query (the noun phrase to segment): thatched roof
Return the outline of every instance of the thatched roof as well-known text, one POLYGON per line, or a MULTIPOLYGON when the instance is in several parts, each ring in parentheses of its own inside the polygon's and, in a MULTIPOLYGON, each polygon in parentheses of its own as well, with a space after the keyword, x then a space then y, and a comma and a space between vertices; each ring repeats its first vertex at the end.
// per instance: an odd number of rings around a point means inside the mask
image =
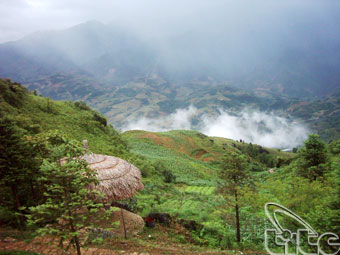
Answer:
POLYGON ((111 201, 123 199, 131 197, 144 188, 144 186, 141 181, 141 173, 139 169, 126 161, 116 157, 98 154, 86 154, 82 157, 89 163, 89 167, 97 172, 97 176, 99 181, 98 185, 89 188, 94 189, 104 193, 106 200, 111 201))

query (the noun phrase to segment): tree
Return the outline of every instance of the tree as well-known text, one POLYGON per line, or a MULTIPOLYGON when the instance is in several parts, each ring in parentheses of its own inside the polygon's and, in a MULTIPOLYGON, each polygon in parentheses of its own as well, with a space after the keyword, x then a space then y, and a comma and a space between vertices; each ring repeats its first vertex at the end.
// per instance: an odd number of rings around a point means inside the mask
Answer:
POLYGON ((319 177, 323 176, 324 172, 328 168, 327 164, 328 162, 327 149, 325 143, 321 140, 317 134, 310 134, 308 139, 304 143, 304 147, 301 148, 298 153, 299 156, 297 173, 302 176, 311 180, 315 180, 319 177))
POLYGON ((99 198, 99 193, 88 189, 89 186, 97 183, 96 173, 88 167, 86 161, 80 158, 83 154, 83 150, 80 144, 75 141, 70 141, 58 134, 52 134, 46 138, 45 142, 49 157, 44 160, 40 168, 41 177, 39 179, 43 184, 45 190, 44 195, 45 201, 43 204, 30 208, 31 214, 29 218, 30 225, 38 225, 43 226, 38 229, 38 234, 51 234, 61 237, 61 245, 64 239, 70 239, 76 246, 78 255, 81 255, 79 236, 81 230, 90 225, 89 221, 102 205, 94 203, 94 199, 99 198))
POLYGON ((228 193, 233 195, 234 199, 235 216, 236 226, 236 241, 241 242, 240 224, 239 203, 239 191, 241 187, 248 183, 250 177, 249 173, 247 169, 248 168, 248 164, 244 156, 234 153, 229 153, 224 155, 222 162, 222 168, 220 173, 220 177, 223 181, 222 185, 222 189, 224 193, 228 193))
POLYGON ((22 131, 9 119, 5 116, 0 117, 0 184, 1 186, 10 190, 12 198, 9 204, 5 199, 1 203, 4 207, 11 206, 10 211, 15 211, 19 216, 20 224, 23 228, 25 225, 25 219, 20 210, 23 205, 27 205, 28 201, 34 197, 34 180, 38 168, 37 161, 35 161, 33 152, 25 139, 22 131))

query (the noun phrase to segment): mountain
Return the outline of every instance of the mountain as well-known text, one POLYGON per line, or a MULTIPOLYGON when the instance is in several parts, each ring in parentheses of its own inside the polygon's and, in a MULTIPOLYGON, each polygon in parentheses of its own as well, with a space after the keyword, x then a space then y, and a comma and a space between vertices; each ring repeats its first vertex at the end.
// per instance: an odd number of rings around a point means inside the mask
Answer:
POLYGON ((86 72, 90 78, 94 72, 97 76, 97 79, 103 75, 107 75, 112 76, 115 72, 115 80, 127 79, 126 75, 134 76, 145 71, 146 61, 143 57, 146 53, 143 45, 131 35, 109 26, 107 26, 95 21, 91 21, 62 31, 55 31, 39 32, 26 37, 18 41, 5 43, 0 46, 0 54, 1 64, 0 75, 3 77, 9 77, 20 82, 39 82, 40 77, 48 77, 59 72, 71 72, 79 71, 86 72))
MULTIPOLYGON (((54 83, 50 84, 51 77, 61 73, 74 76, 84 83, 99 84, 103 87, 111 89, 118 85, 123 86, 137 80, 147 80, 151 77, 156 76, 175 86, 185 87, 196 81, 209 84, 220 83, 227 83, 232 87, 250 90, 264 89, 270 90, 277 95, 283 95, 300 98, 325 96, 340 91, 340 78, 337 71, 340 66, 339 56, 340 38, 335 37, 327 41, 328 35, 320 25, 306 28, 306 31, 301 31, 301 24, 288 34, 280 34, 274 26, 268 25, 264 30, 252 35, 235 33, 234 41, 230 41, 230 36, 206 33, 194 32, 180 36, 162 37, 151 40, 130 31, 121 29, 111 24, 105 25, 96 21, 90 21, 65 30, 57 31, 38 32, 17 41, 0 44, 0 77, 8 77, 20 82, 24 82, 29 88, 38 87, 43 95, 63 98, 64 94, 54 89, 54 83), (213 43, 212 38, 219 38, 219 42, 213 43), (267 40, 260 36, 266 32, 267 40), (246 40, 248 36, 253 38, 251 42, 246 40), (45 86, 52 87, 45 91, 45 86), (304 46, 303 40, 308 42, 304 46)), ((79 95, 71 93, 70 97, 79 99, 79 95)), ((72 92, 71 83, 66 89, 72 92)))
MULTIPOLYGON (((335 36, 331 41, 319 36, 308 42, 308 46, 297 43, 302 39, 313 36, 305 31, 299 35, 295 31, 291 41, 282 37, 270 27, 271 50, 266 52, 268 42, 264 42, 258 33, 254 38, 253 45, 240 41, 245 35, 238 35, 233 44, 223 37, 215 48, 207 47, 210 39, 202 34, 190 33, 185 35, 162 39, 161 41, 149 40, 129 31, 118 28, 111 24, 105 25, 94 20, 60 31, 50 31, 36 33, 14 42, 0 44, 0 77, 9 77, 24 84, 28 88, 51 98, 61 100, 84 101, 105 115, 116 128, 124 129, 128 123, 144 118, 157 118, 171 114, 180 109, 186 108, 192 105, 196 107, 201 115, 217 116, 220 109, 235 112, 248 108, 266 112, 275 112, 278 116, 296 117, 307 124, 312 131, 320 134, 327 140, 338 136, 336 121, 328 120, 334 115, 324 114, 322 120, 295 110, 295 105, 315 105, 340 91, 338 68, 340 64, 337 54, 340 40, 335 36), (279 36, 273 42, 274 35, 279 36)), ((309 31, 315 35, 324 33, 319 26, 315 31, 309 31)))

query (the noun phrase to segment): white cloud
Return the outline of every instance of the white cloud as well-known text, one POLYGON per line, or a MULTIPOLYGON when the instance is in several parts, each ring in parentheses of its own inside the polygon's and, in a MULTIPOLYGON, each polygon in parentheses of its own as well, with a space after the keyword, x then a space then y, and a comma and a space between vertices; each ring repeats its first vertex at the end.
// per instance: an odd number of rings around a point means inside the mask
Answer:
POLYGON ((303 125, 285 118, 278 116, 273 113, 267 113, 245 109, 237 113, 231 113, 221 110, 218 116, 199 115, 198 111, 193 105, 185 109, 177 109, 175 113, 155 119, 151 118, 142 118, 136 121, 130 121, 123 129, 124 131, 137 129, 155 132, 179 129, 193 130, 197 130, 209 136, 215 136, 228 138, 236 140, 242 139, 243 140, 268 147, 279 148, 292 148, 302 144, 308 135, 308 129, 303 125), (192 121, 193 117, 199 117, 199 124, 193 128, 192 121))
POLYGON ((143 117, 136 121, 132 121, 128 122, 123 129, 124 131, 129 130, 145 130, 155 132, 159 131, 178 130, 186 130, 191 129, 191 120, 197 113, 197 108, 191 106, 186 109, 178 109, 173 113, 169 115, 164 117, 160 117, 156 119, 143 117))
POLYGON ((302 144, 302 142, 308 137, 308 129, 301 124, 292 122, 282 117, 277 116, 272 113, 268 113, 253 111, 246 109, 236 116, 221 110, 220 114, 217 118, 213 118, 205 116, 203 119, 204 127, 201 131, 210 136, 217 136, 229 138, 236 140, 241 139, 250 142, 268 147, 283 148, 291 148, 302 144))

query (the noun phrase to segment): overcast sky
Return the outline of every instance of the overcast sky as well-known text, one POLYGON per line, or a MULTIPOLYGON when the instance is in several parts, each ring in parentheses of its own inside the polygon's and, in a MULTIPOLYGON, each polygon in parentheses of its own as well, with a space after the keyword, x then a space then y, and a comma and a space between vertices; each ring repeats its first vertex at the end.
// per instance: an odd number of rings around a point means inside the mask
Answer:
POLYGON ((218 0, 94 0, 0 0, 0 42, 15 40, 33 32, 44 30, 62 29, 90 20, 96 20, 106 23, 113 23, 119 26, 133 29, 138 32, 151 36, 155 33, 164 33, 168 35, 189 31, 193 29, 197 29, 201 26, 207 24, 219 26, 226 23, 247 26, 259 23, 263 24, 272 20, 278 21, 298 17, 307 17, 307 19, 302 18, 305 22, 318 20, 322 23, 332 22, 335 17, 339 21, 340 5, 339 0, 218 0))

